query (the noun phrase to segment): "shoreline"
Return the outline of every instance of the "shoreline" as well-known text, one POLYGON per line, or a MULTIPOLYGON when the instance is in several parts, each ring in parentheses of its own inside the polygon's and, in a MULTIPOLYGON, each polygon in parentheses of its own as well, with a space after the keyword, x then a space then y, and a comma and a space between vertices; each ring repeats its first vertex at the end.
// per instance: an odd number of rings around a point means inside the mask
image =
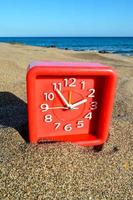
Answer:
POLYGON ((125 64, 132 68, 133 60, 133 56, 129 56, 116 54, 108 53, 102 53, 91 51, 81 51, 67 50, 54 47, 55 48, 50 48, 27 45, 17 44, 4 43, 0 43, 0 48, 5 48, 5 51, 7 48, 7 52, 10 48, 15 51, 18 50, 21 52, 33 51, 34 57, 31 61, 32 62, 38 58, 39 55, 37 54, 40 52, 42 56, 41 55, 41 60, 45 60, 45 57, 50 58, 47 60, 58 61, 64 59, 66 58, 64 57, 68 57, 70 61, 85 61, 89 60, 91 62, 100 62, 103 64, 107 64, 111 66, 112 66, 112 61, 114 62, 114 66, 119 67, 120 64, 122 68, 123 63, 124 64, 125 64), (55 58, 57 57, 60 59, 56 59, 50 57, 52 56, 49 56, 54 54, 56 55, 55 58), (43 55, 44 51, 45 53, 43 57, 43 55), (118 62, 119 60, 119 64, 118 62))
POLYGON ((69 51, 84 52, 88 52, 92 53, 91 52, 103 54, 111 54, 124 56, 133 57, 133 50, 131 51, 132 53, 122 53, 122 50, 121 52, 117 51, 109 50, 111 51, 104 49, 99 50, 97 49, 93 49, 95 50, 80 48, 82 49, 78 48, 80 49, 77 48, 77 49, 65 47, 63 48, 64 47, 59 47, 53 44, 49 45, 49 46, 33 45, 26 44, 22 42, 0 42, 1 45, 1 43, 4 44, 18 45, 27 46, 40 47, 45 48, 49 48, 47 49, 52 48, 59 49, 69 51))

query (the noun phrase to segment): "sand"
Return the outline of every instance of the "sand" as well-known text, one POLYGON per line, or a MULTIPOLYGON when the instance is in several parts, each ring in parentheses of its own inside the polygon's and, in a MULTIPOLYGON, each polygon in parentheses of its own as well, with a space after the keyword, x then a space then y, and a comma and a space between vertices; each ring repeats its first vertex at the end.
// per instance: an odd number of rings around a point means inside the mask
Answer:
POLYGON ((15 44, 16 45, 0 43, 0 48, 0 160, 1 158, 0 167, 0 199, 5 200, 16 200, 20 199, 33 200, 53 199, 60 200, 104 200, 108 199, 119 200, 129 200, 133 199, 133 141, 133 57, 129 57, 110 54, 102 54, 91 52, 80 52, 50 48, 34 47, 15 44), (110 65, 114 67, 118 73, 119 78, 118 82, 112 121, 110 128, 110 136, 102 151, 98 152, 91 148, 86 148, 74 144, 64 143, 46 143, 37 145, 26 143, 27 129, 26 96, 26 83, 25 78, 27 65, 34 60, 67 61, 87 61, 98 62, 110 65))

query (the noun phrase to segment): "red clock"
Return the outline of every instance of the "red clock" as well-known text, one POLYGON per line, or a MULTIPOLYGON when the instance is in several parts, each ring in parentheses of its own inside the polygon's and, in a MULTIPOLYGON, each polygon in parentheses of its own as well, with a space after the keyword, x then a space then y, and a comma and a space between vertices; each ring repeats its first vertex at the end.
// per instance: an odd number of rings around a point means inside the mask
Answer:
POLYGON ((44 140, 64 141, 76 143, 85 146, 93 146, 102 144, 107 140, 110 120, 111 116, 116 84, 116 73, 112 67, 102 65, 94 63, 86 63, 82 62, 78 63, 70 62, 36 62, 29 65, 27 75, 27 90, 28 110, 29 138, 30 142, 35 143, 44 140))

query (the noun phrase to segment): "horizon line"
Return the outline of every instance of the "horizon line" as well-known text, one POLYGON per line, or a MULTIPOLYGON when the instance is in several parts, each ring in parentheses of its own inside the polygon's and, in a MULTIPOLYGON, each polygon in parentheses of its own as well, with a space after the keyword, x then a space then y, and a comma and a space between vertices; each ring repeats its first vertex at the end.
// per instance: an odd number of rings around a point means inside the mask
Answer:
POLYGON ((33 37, 35 38, 36 37, 40 38, 38 37, 43 38, 41 37, 46 38, 50 37, 51 38, 56 37, 57 38, 66 37, 70 38, 68 37, 85 37, 83 38, 92 37, 102 37, 100 38, 105 37, 133 37, 133 36, 0 36, 0 38, 4 38, 13 37, 11 38, 19 37, 17 38, 24 37, 34 38, 33 37))

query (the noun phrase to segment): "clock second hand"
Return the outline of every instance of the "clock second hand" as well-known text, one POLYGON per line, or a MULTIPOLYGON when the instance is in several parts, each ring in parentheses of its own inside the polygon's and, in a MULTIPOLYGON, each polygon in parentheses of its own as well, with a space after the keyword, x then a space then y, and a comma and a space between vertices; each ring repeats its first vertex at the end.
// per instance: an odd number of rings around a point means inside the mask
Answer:
MULTIPOLYGON (((64 109, 69 110, 69 108, 65 107, 50 107, 47 109, 64 109)), ((72 108, 75 109, 80 109, 76 107, 77 108, 72 108)))
MULTIPOLYGON (((45 111, 50 110, 54 110, 61 109, 70 110, 70 109, 66 107, 59 106, 57 107, 48 107, 47 110, 46 109, 44 110, 42 108, 42 112, 46 112, 45 111)), ((77 108, 73 108, 76 110, 77 109, 80 109, 76 107, 77 108)))

